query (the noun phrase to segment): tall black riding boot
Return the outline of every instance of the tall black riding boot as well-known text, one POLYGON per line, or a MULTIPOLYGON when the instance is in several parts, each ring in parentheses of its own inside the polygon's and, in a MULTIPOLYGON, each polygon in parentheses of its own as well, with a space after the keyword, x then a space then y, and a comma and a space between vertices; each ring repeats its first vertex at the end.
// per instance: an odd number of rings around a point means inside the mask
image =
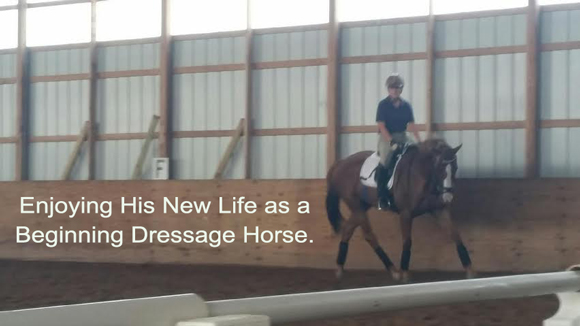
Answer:
POLYGON ((388 179, 387 173, 388 169, 381 164, 377 165, 376 177, 378 196, 378 210, 387 210, 390 205, 389 196, 387 187, 388 179))

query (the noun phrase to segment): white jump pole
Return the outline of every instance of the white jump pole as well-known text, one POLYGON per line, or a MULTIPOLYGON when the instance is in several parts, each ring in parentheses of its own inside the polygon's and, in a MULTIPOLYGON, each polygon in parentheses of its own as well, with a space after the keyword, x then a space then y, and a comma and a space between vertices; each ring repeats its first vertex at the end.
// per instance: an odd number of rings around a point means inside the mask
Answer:
MULTIPOLYGON (((580 272, 568 271, 564 272, 525 275, 430 283, 321 292, 215 301, 207 302, 210 316, 216 316, 242 314, 265 315, 270 317, 272 324, 344 317, 407 308, 478 301, 538 296, 560 293, 566 293, 567 299, 560 295, 560 299, 569 302, 562 302, 565 318, 580 318, 580 305, 571 310, 568 306, 580 302, 578 298, 580 294, 574 292, 580 290, 580 272)), ((550 323, 546 321, 544 326, 580 326, 580 320, 576 323, 550 323)))

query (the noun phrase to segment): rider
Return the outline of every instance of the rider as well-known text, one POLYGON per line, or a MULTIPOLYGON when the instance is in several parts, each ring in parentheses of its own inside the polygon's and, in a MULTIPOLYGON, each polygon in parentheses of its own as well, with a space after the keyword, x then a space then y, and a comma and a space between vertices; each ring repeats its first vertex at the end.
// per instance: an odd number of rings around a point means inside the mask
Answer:
POLYGON ((378 210, 386 210, 391 205, 393 200, 390 193, 387 188, 386 184, 393 172, 394 164, 392 157, 392 153, 401 145, 410 141, 406 133, 408 127, 413 134, 417 141, 421 141, 418 131, 414 123, 414 116, 411 104, 400 97, 404 86, 404 80, 396 73, 389 76, 386 81, 386 85, 388 90, 388 96, 384 99, 380 101, 377 110, 376 119, 379 129, 379 137, 377 150, 380 156, 380 163, 377 169, 376 176, 379 199, 378 210))

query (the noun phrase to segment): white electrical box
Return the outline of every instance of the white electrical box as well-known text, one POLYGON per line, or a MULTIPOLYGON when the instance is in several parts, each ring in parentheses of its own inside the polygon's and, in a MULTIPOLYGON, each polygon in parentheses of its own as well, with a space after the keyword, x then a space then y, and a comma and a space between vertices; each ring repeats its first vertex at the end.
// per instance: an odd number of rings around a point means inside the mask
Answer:
POLYGON ((153 161, 153 179, 158 180, 168 180, 169 178, 169 158, 154 158, 153 161))

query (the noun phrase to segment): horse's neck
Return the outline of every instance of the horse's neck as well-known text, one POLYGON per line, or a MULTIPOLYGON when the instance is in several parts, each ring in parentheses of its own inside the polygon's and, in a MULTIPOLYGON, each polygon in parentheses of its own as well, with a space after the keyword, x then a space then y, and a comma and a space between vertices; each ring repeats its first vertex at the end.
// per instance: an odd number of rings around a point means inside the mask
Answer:
POLYGON ((416 172, 422 176, 428 181, 430 176, 434 173, 434 162, 433 155, 428 151, 418 149, 415 154, 415 159, 419 168, 416 172))

